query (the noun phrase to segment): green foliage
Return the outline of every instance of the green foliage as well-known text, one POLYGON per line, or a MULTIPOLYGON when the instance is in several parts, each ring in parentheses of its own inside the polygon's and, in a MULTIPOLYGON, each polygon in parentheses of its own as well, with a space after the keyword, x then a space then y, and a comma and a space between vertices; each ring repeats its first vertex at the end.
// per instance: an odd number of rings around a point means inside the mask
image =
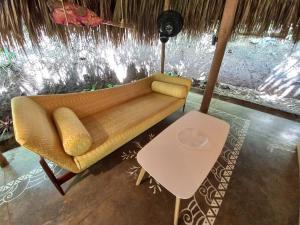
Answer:
POLYGON ((97 90, 97 82, 96 82, 93 84, 92 85, 90 88, 86 89, 83 90, 86 91, 93 91, 97 90))
POLYGON ((97 88, 97 82, 94 84, 93 84, 90 90, 91 91, 95 91, 97 88))
POLYGON ((176 69, 173 69, 173 71, 166 72, 167 75, 176 77, 180 77, 181 76, 176 69))
POLYGON ((83 75, 83 79, 78 77, 78 73, 76 69, 76 63, 74 66, 70 66, 67 71, 65 76, 64 76, 58 81, 54 81, 51 79, 44 79, 43 84, 43 89, 38 94, 47 94, 68 93, 86 91, 94 91, 98 89, 106 88, 106 83, 118 83, 115 73, 109 67, 105 67, 104 70, 99 69, 95 64, 95 67, 89 66, 87 73, 83 75))
POLYGON ((9 51, 7 48, 2 48, 4 49, 0 49, 0 68, 4 69, 6 67, 10 66, 12 64, 12 60, 15 58, 15 54, 14 53, 9 51))
POLYGON ((114 84, 110 83, 106 84, 107 89, 108 88, 111 88, 115 86, 114 84))

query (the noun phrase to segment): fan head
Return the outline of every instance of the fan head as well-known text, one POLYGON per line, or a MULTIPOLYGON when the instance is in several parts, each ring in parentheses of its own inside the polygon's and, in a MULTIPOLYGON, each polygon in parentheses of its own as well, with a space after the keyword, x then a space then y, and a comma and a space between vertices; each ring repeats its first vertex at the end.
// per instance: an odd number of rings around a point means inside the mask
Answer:
POLYGON ((179 12, 173 10, 169 10, 161 13, 158 18, 157 21, 158 30, 160 34, 160 40, 164 43, 168 41, 169 37, 173 37, 177 35, 181 30, 183 26, 183 19, 179 12))

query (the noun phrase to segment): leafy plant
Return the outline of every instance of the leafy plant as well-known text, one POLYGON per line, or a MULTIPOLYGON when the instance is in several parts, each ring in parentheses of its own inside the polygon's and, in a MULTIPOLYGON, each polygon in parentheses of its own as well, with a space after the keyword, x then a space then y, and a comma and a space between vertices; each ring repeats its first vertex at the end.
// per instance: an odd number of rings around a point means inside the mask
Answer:
POLYGON ((0 135, 1 137, 6 134, 10 132, 12 132, 13 128, 13 123, 12 119, 8 116, 7 116, 3 119, 5 120, 0 120, 0 133, 1 133, 0 135))
POLYGON ((111 88, 115 86, 114 84, 110 83, 106 84, 107 89, 108 88, 111 88))
POLYGON ((99 82, 95 82, 89 89, 84 89, 84 91, 95 91, 97 88, 97 83, 99 82))
POLYGON ((4 50, 0 49, 0 59, 4 59, 4 61, 0 61, 0 68, 4 69, 6 67, 10 66, 12 64, 12 60, 15 58, 15 54, 14 53, 9 51, 7 48, 3 48, 3 49, 4 50))
POLYGON ((90 90, 91 91, 95 91, 97 88, 97 82, 93 84, 90 90))
POLYGON ((167 74, 167 75, 176 77, 179 76, 177 71, 172 72, 170 71, 165 73, 167 74))

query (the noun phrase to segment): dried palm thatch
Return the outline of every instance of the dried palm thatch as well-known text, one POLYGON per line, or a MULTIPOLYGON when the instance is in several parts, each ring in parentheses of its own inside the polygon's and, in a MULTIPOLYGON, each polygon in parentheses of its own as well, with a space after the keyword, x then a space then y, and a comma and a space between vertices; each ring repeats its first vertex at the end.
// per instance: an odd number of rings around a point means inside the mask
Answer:
MULTIPOLYGON (((67 0, 89 8, 106 20, 111 20, 119 23, 123 18, 125 23, 133 25, 134 29, 123 29, 107 26, 102 26, 93 28, 55 25, 50 18, 46 0, 0 0, 0 45, 19 46, 24 46, 26 33, 33 45, 38 46, 40 40, 43 34, 60 40, 67 45, 72 35, 77 35, 80 37, 92 37, 95 41, 111 39, 116 45, 125 40, 129 32, 137 41, 150 42, 157 38, 156 19, 163 9, 164 0, 147 1, 135 0, 67 0)), ((295 42, 300 41, 300 0, 240 0, 236 15, 234 29, 234 34, 240 34, 262 36, 268 34, 272 29, 276 37, 285 38, 291 32, 295 42)), ((200 35, 204 32, 212 31, 217 29, 222 16, 225 0, 171 0, 171 8, 180 12, 184 18, 184 28, 183 32, 190 36, 200 35)))

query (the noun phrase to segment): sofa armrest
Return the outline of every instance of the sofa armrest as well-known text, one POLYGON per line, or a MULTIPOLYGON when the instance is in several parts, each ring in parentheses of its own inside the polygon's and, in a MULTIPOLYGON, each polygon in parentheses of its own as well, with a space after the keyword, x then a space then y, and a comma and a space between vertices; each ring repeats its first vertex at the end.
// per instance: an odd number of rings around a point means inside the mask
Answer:
POLYGON ((64 151, 61 144, 59 137, 54 124, 51 118, 43 108, 31 99, 27 97, 22 96, 13 98, 11 102, 14 131, 16 140, 20 145, 54 162, 60 166, 75 173, 79 171, 72 157, 67 155, 64 151))
POLYGON ((182 85, 187 87, 187 91, 189 91, 191 87, 192 81, 189 79, 181 77, 175 77, 169 76, 165 74, 161 73, 156 73, 152 75, 154 81, 160 81, 173 84, 182 85))

